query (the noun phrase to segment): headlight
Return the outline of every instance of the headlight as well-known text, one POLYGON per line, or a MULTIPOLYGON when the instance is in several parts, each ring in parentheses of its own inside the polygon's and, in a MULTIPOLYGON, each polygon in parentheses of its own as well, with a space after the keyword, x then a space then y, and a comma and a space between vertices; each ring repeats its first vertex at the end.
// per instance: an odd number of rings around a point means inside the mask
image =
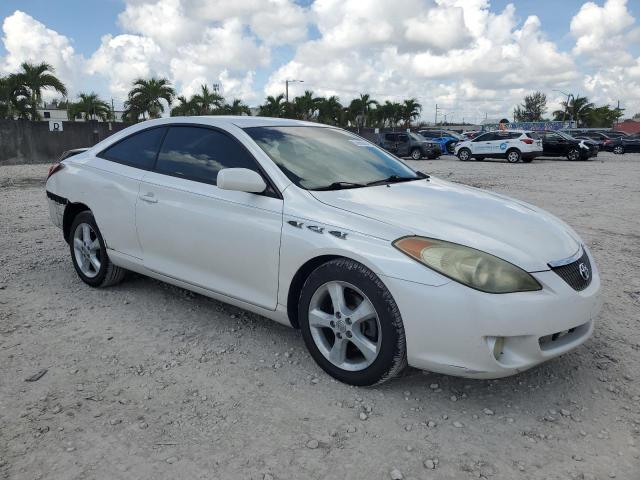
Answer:
POLYGON ((531 275, 522 269, 502 259, 476 249, 453 243, 422 237, 405 237, 395 241, 393 245, 404 253, 432 269, 456 281, 475 289, 489 293, 509 293, 541 290, 541 286, 531 275))

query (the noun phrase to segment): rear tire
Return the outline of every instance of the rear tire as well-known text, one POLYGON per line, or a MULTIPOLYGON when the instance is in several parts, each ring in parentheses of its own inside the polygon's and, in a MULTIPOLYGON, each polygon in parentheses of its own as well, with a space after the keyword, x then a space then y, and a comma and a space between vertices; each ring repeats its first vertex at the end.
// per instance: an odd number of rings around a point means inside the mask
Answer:
POLYGON ((625 149, 623 145, 616 145, 613 149, 613 153, 616 154, 623 154, 625 153, 625 149))
POLYGON ((516 163, 520 162, 521 158, 521 153, 518 149, 512 148, 506 152, 506 157, 508 162, 511 163, 516 163))
POLYGON ((362 264, 348 259, 336 259, 323 264, 311 273, 303 286, 298 311, 303 338, 312 357, 324 371, 341 382, 358 386, 367 386, 381 383, 398 375, 407 365, 405 332, 399 310, 391 294, 379 278, 362 264))
POLYGON ((458 152, 458 157, 460 161, 467 161, 471 159, 471 151, 467 148, 461 148, 458 152))
POLYGON ((116 266, 111 262, 108 256, 104 240, 95 221, 93 214, 89 211, 83 211, 74 218, 70 231, 69 245, 73 264, 76 271, 81 280, 92 287, 105 287, 117 284, 125 277, 126 270, 116 266))

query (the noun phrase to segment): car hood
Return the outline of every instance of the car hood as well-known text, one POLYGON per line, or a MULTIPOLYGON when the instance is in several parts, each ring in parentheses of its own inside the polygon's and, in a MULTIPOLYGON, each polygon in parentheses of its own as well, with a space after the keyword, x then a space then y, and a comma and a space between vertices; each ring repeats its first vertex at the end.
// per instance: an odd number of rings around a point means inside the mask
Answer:
POLYGON ((545 211, 523 202, 501 195, 431 177, 431 179, 370 187, 328 191, 311 191, 314 197, 325 204, 393 225, 408 233, 452 242, 476 248, 504 259, 530 272, 548 270, 548 262, 568 258, 579 250, 581 242, 576 233, 562 221, 545 211))

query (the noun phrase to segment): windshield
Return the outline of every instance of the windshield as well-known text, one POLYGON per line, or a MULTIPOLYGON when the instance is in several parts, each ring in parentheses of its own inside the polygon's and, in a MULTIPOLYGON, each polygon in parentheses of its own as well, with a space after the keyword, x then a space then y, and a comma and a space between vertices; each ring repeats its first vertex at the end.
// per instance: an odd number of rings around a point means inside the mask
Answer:
POLYGON ((409 135, 412 139, 416 141, 423 142, 425 141, 425 138, 420 135, 410 132, 409 135))
POLYGON ((337 189, 348 185, 356 187, 394 177, 416 179, 422 178, 400 160, 362 138, 341 129, 324 127, 291 126, 287 127, 256 127, 244 128, 246 132, 288 177, 293 182, 299 187, 307 189, 325 189, 335 184, 337 189))

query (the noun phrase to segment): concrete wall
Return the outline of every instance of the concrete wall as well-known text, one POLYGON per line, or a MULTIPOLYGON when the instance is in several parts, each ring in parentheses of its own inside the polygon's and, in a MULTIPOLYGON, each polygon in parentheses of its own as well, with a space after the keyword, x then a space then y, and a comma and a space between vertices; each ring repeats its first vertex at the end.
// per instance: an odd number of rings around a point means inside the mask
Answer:
POLYGON ((25 120, 0 120, 0 165, 31 163, 49 163, 53 161, 65 150, 84 147, 90 147, 114 133, 128 126, 128 124, 116 123, 112 124, 93 122, 63 122, 63 131, 53 132, 49 131, 49 123, 44 121, 36 122, 25 120))

